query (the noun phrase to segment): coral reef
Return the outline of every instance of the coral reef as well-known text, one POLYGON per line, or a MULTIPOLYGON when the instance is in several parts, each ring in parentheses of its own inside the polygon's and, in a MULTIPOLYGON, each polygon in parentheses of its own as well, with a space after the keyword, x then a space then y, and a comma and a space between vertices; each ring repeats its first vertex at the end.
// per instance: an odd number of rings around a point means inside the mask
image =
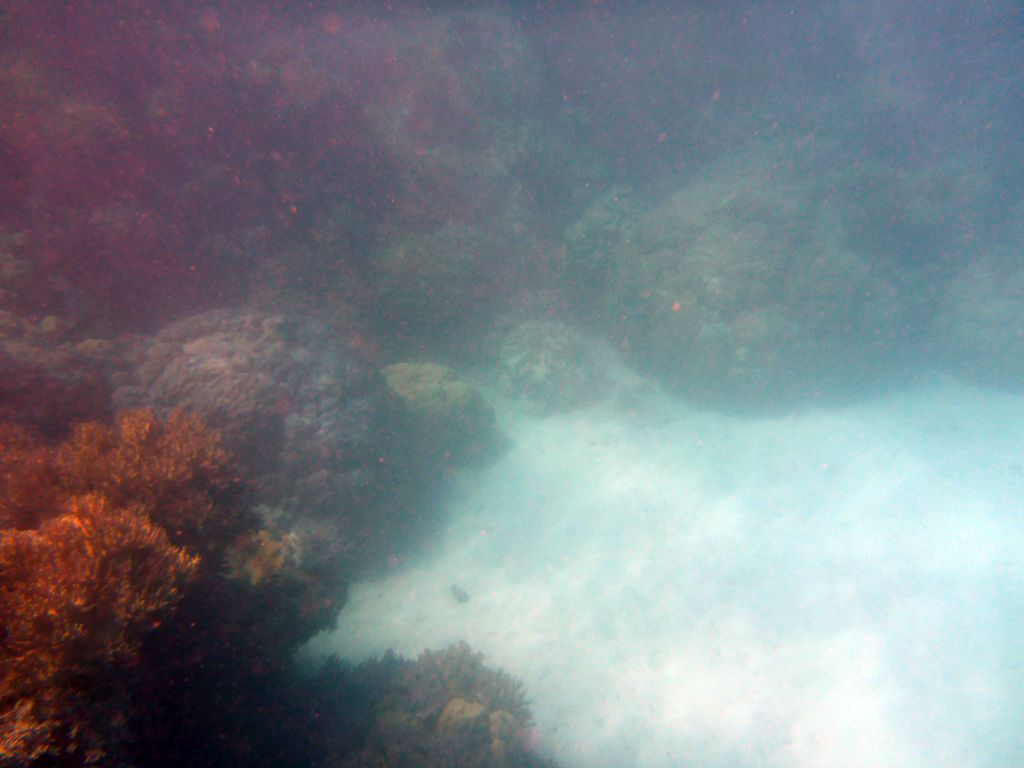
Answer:
POLYGON ((607 372, 594 355, 591 343, 567 324, 554 320, 542 321, 525 321, 514 326, 502 337, 498 347, 498 362, 502 383, 507 390, 524 399, 532 410, 543 415, 563 411, 595 401, 605 394, 609 385, 607 372))
POLYGON ((58 318, 48 315, 35 322, 0 309, 0 421, 32 427, 52 437, 62 436, 75 421, 109 418, 110 412, 110 378, 119 365, 111 346, 97 339, 82 341, 71 339, 58 318))
POLYGON ((147 411, 124 411, 113 428, 93 421, 78 425, 57 449, 46 446, 26 430, 8 424, 0 428, 0 526, 23 529, 36 527, 58 510, 62 500, 97 493, 116 507, 136 510, 164 528, 172 542, 207 556, 219 551, 251 521, 243 504, 243 485, 220 441, 220 435, 194 416, 175 411, 163 422, 147 411))
POLYGON ((123 750, 128 706, 127 686, 143 635, 158 625, 180 599, 183 584, 196 573, 199 559, 169 542, 166 532, 140 512, 114 506, 101 495, 71 498, 62 514, 45 521, 37 530, 7 530, 0 533, 0 730, 0 764, 25 766, 45 757, 66 764, 92 764, 110 759, 108 752, 123 750))
POLYGON ((165 529, 171 540, 205 556, 217 554, 242 530, 249 526, 251 518, 242 503, 243 484, 221 442, 220 434, 206 425, 199 417, 174 410, 161 422, 149 411, 122 412, 113 429, 94 422, 78 425, 56 453, 55 467, 66 494, 99 493, 116 505, 144 510, 151 519, 165 529))
POLYGON ((22 427, 8 423, 0 424, 0 530, 34 528, 47 518, 59 513, 66 496, 60 485, 61 479, 56 471, 54 451, 39 439, 38 435, 22 427))
POLYGON ((408 418, 407 437, 414 446, 418 461, 431 466, 451 466, 476 462, 489 455, 502 444, 493 410, 476 389, 462 379, 451 369, 434 363, 395 363, 383 369, 382 374, 390 389, 402 404, 408 418))
POLYGON ((854 248, 828 200, 819 198, 817 182, 798 176, 783 160, 768 151, 736 156, 667 199, 632 227, 632 236, 614 245, 616 266, 608 285, 602 322, 627 355, 654 373, 669 388, 709 404, 769 408, 811 397, 832 397, 851 385, 863 394, 876 380, 897 379, 910 366, 905 341, 913 322, 912 306, 903 302, 899 284, 869 254, 854 248))
POLYGON ((390 654, 351 669, 332 663, 316 682, 318 710, 326 721, 321 726, 325 732, 319 740, 328 749, 325 764, 349 767, 390 766, 434 766, 507 768, 551 765, 529 749, 530 712, 520 683, 505 672, 484 667, 482 656, 461 643, 441 651, 425 651, 415 662, 390 654), (335 730, 334 724, 339 717, 348 727, 335 730))
POLYGON ((345 600, 345 584, 334 577, 301 569, 292 556, 289 542, 270 538, 264 531, 242 535, 227 552, 223 570, 205 573, 178 605, 173 615, 146 636, 132 691, 134 700, 145 704, 134 708, 129 723, 139 763, 150 767, 190 764, 209 766, 240 766, 262 764, 289 766, 310 765, 309 761, 287 758, 287 753, 304 745, 307 730, 315 724, 315 714, 295 693, 293 656, 299 644, 332 625, 345 600))
POLYGON ((73 7, 46 8, 18 1, 5 10, 5 48, 0 58, 0 104, 13 118, 0 137, 0 155, 8 172, 0 189, 0 225, 22 233, 25 262, 34 266, 23 282, 32 311, 72 316, 138 331, 205 309, 246 300, 246 288, 270 272, 308 282, 309 273, 288 267, 294 257, 317 270, 351 270, 360 257, 317 246, 319 223, 340 205, 367 219, 366 230, 424 232, 452 222, 474 226, 542 219, 556 206, 537 205, 537 190, 554 202, 588 169, 578 167, 563 135, 532 113, 541 81, 537 55, 515 15, 495 8, 423 13, 403 8, 382 17, 353 7, 304 13, 280 4, 258 19, 244 9, 219 6, 199 14, 171 14, 155 0, 109 5, 88 0, 73 7))
POLYGON ((38 760, 64 765, 119 764, 127 755, 136 732, 130 722, 150 705, 151 692, 139 690, 139 681, 177 657, 151 658, 146 649, 155 634, 185 618, 176 611, 189 604, 193 643, 230 630, 211 621, 212 613, 194 608, 228 581, 222 574, 227 552, 252 521, 244 504, 244 488, 217 434, 196 417, 174 411, 164 422, 145 411, 127 411, 111 426, 93 422, 79 424, 61 445, 50 445, 24 427, 5 423, 0 429, 0 723, 4 765, 26 765, 38 760), (196 631, 200 614, 206 630, 196 631))
POLYGON ((224 309, 185 318, 162 329, 147 348, 136 371, 136 385, 118 390, 118 402, 144 404, 162 411, 181 407, 195 413, 223 432, 225 444, 254 481, 255 503, 263 528, 276 537, 292 536, 304 565, 328 572, 346 569, 359 548, 373 540, 381 520, 374 517, 374 508, 390 467, 387 395, 365 360, 361 346, 364 336, 355 329, 331 327, 307 314, 286 314, 246 309, 224 309))

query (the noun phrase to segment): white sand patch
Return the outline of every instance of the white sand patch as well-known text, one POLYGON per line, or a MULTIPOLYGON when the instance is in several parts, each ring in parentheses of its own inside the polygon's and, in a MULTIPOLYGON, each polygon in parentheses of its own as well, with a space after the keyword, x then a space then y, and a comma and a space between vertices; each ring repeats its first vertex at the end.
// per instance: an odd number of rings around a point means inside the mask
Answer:
POLYGON ((515 446, 494 465, 461 478, 446 504, 449 523, 438 548, 378 580, 355 585, 335 632, 316 639, 310 649, 357 660, 392 648, 408 656, 463 639, 527 683, 545 752, 568 767, 758 766, 788 768, 948 768, 1024 766, 1024 399, 941 382, 857 407, 748 420, 695 411, 656 395, 655 418, 640 426, 604 407, 546 419, 527 417, 506 402, 500 406, 503 425, 515 446), (455 583, 472 597, 461 604, 449 592, 455 583))

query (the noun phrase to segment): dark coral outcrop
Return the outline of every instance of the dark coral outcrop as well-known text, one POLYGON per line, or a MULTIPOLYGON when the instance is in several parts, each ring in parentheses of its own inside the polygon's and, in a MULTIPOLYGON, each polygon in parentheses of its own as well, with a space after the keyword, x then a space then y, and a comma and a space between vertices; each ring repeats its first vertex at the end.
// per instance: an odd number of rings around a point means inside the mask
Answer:
POLYGON ((265 529, 275 537, 291 536, 296 557, 306 566, 328 571, 350 561, 360 545, 372 537, 376 521, 371 516, 390 462, 386 396, 379 379, 364 360, 352 336, 307 314, 267 312, 242 308, 211 311, 170 324, 157 334, 136 371, 137 386, 119 391, 120 400, 147 404, 161 411, 179 408, 195 413, 223 432, 225 442, 256 483, 256 503, 265 529))
POLYGON ((445 766, 451 768, 550 768, 553 764, 533 753, 531 741, 532 716, 521 683, 506 672, 484 665, 483 656, 462 642, 440 651, 426 651, 413 661, 391 654, 350 668, 332 661, 316 682, 314 700, 322 717, 317 742, 326 751, 322 764, 347 768, 369 768, 373 766, 445 766))
POLYGON ((413 460, 427 475, 462 465, 475 464, 492 455, 503 445, 504 439, 499 433, 494 411, 477 389, 448 367, 434 363, 401 362, 390 365, 382 369, 382 376, 400 405, 402 432, 413 460))
POLYGON ((700 402, 717 406, 768 409, 803 401, 836 397, 851 389, 861 393, 902 377, 913 361, 906 351, 914 320, 915 305, 904 300, 903 288, 876 253, 859 246, 837 214, 835 203, 821 191, 828 178, 811 179, 793 172, 792 158, 756 150, 721 162, 706 175, 679 190, 628 228, 609 219, 608 231, 620 232, 624 240, 608 244, 615 268, 606 272, 603 324, 627 356, 656 375, 667 388, 700 402))

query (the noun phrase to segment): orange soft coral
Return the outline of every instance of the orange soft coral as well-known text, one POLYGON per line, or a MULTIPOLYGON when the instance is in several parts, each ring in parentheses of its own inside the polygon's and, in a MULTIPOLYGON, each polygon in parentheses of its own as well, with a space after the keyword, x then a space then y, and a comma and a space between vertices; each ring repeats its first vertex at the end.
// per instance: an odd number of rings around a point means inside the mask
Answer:
POLYGON ((35 528, 71 497, 95 493, 104 496, 115 506, 141 509, 155 522, 165 528, 172 541, 206 555, 222 549, 246 522, 240 503, 242 484, 231 466, 229 456, 221 446, 220 435, 195 416, 175 411, 162 423, 149 410, 123 412, 114 428, 93 421, 77 425, 66 442, 52 450, 26 429, 0 424, 0 528, 35 528))
POLYGON ((128 689, 137 676, 142 639, 149 631, 170 616, 185 582, 196 577, 201 555, 217 574, 224 550, 247 522, 240 500, 241 486, 216 433, 197 418, 176 412, 163 422, 144 410, 124 413, 113 428, 93 422, 79 425, 64 444, 54 448, 23 428, 0 425, 0 765, 26 765, 41 760, 77 765, 117 761, 117 751, 128 743, 128 714, 134 711, 128 689))
POLYGON ((204 555, 221 550, 244 524, 242 509, 238 504, 241 484, 231 467, 228 455, 221 445, 219 434, 197 417, 176 410, 162 423, 150 411, 128 411, 121 415, 114 429, 95 423, 80 424, 56 453, 56 468, 65 492, 70 495, 99 492, 115 505, 141 508, 157 523, 165 528, 170 539, 204 555))
POLYGON ((19 426, 0 424, 0 529, 15 529, 34 528, 44 519, 59 509, 63 495, 58 483, 52 451, 40 442, 34 434, 19 426))
POLYGON ((182 584, 196 573, 198 558, 171 544, 165 532, 139 511, 117 507, 98 494, 72 499, 62 514, 45 521, 38 530, 7 530, 0 535, 0 764, 25 764, 42 755, 60 755, 86 764, 100 760, 124 716, 117 710, 128 671, 136 660, 142 634, 158 624, 180 598, 182 584))

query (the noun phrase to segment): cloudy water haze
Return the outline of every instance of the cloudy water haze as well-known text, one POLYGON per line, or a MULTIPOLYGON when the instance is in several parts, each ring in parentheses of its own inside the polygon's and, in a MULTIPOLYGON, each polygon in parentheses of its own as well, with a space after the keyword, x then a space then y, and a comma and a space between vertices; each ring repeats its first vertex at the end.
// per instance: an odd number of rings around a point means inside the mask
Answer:
POLYGON ((1014 768, 1024 762, 1024 14, 1012 0, 984 2, 417 2, 118 0, 0 5, 0 765, 595 768, 1014 768))

